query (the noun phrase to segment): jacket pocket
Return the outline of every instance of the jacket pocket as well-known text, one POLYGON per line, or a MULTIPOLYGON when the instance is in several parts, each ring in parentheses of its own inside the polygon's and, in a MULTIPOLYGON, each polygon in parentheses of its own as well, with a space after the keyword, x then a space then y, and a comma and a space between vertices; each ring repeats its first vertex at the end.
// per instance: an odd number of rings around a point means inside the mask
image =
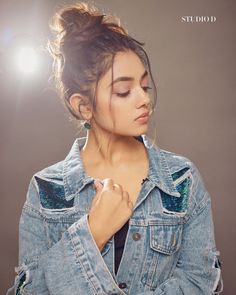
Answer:
POLYGON ((176 264, 178 256, 178 251, 181 244, 182 232, 183 224, 169 223, 163 224, 149 224, 147 231, 147 237, 148 245, 147 243, 145 258, 143 267, 142 272, 141 280, 143 284, 149 286, 150 290, 154 290, 160 284, 169 277, 176 264))

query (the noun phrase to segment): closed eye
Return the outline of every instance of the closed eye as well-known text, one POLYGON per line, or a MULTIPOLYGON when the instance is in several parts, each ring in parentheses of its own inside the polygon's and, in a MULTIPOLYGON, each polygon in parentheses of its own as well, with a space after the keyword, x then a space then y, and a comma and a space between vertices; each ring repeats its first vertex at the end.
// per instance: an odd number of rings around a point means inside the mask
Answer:
MULTIPOLYGON (((116 93, 117 96, 121 97, 125 97, 129 95, 130 93, 130 89, 129 91, 122 93, 116 93)), ((148 90, 153 89, 151 87, 147 86, 143 87, 142 87, 145 92, 148 92, 148 90)))
POLYGON ((130 93, 130 89, 129 91, 122 93, 116 93, 117 96, 121 97, 125 97, 129 95, 130 93))

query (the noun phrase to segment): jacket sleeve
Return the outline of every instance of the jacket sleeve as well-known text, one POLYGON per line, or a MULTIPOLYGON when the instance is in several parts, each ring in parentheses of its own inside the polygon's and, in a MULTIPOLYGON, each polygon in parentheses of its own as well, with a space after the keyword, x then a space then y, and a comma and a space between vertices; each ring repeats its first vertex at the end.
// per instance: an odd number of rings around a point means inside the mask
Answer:
MULTIPOLYGON (((211 199, 205 187, 200 174, 196 166, 191 162, 192 183, 188 217, 184 225, 182 239, 178 261, 171 277, 165 281, 152 292, 145 292, 145 295, 187 295, 191 294, 196 295, 201 295, 220 294, 223 290, 223 283, 221 271, 221 264, 218 257, 220 253, 216 249, 214 233, 214 228, 211 205, 211 199)), ((142 293, 137 294, 141 295, 142 293)))
POLYGON ((17 273, 14 285, 14 294, 18 294, 33 295, 31 294, 44 295, 54 294, 61 295, 72 295, 85 294, 90 295, 99 294, 125 294, 117 285, 107 267, 91 233, 88 222, 87 214, 83 215, 79 220, 74 223, 62 233, 61 239, 52 245, 48 245, 48 240, 46 236, 44 220, 37 205, 39 201, 37 189, 34 179, 32 178, 28 189, 26 201, 24 205, 20 219, 19 230, 19 266, 15 269, 17 273))

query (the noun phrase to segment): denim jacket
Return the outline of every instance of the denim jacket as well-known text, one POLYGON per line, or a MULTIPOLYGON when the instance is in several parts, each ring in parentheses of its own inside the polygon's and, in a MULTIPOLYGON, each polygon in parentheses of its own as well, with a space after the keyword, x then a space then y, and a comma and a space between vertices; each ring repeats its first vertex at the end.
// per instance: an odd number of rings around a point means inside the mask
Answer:
POLYGON ((76 138, 66 158, 34 174, 29 184, 26 200, 23 207, 19 225, 19 260, 14 285, 11 289, 15 294, 54 295, 100 295, 104 294, 157 295, 197 295, 220 294, 223 288, 223 283, 219 258, 219 252, 216 248, 211 206, 211 199, 197 168, 194 163, 187 158, 175 153, 161 149, 156 145, 152 145, 150 140, 145 134, 135 138, 143 143, 148 153, 149 163, 148 177, 143 182, 132 214, 129 221, 129 226, 122 256, 117 274, 114 271, 114 237, 113 235, 100 252, 91 233, 87 218, 92 200, 96 193, 93 185, 94 179, 85 173, 80 154, 80 150, 85 143, 86 137, 76 138))

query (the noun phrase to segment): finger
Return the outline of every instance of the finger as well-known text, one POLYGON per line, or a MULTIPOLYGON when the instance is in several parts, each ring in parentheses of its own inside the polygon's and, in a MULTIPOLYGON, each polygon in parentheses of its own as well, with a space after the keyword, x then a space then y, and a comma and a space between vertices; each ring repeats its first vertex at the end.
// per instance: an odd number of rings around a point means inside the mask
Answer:
POLYGON ((134 208, 134 205, 132 201, 130 199, 128 202, 128 207, 129 207, 132 212, 134 208))
POLYGON ((127 206, 132 210, 133 210, 134 205, 130 198, 129 193, 127 191, 123 191, 123 199, 127 202, 127 206))
POLYGON ((91 207, 93 207, 99 199, 100 195, 101 194, 96 194, 92 200, 91 205, 91 207))
POLYGON ((113 189, 115 190, 119 190, 117 191, 123 192, 123 189, 121 185, 119 184, 115 184, 117 183, 113 184, 113 189))
POLYGON ((113 184, 114 183, 112 179, 110 178, 106 178, 102 181, 103 183, 103 188, 106 190, 113 190, 114 189, 113 184))
POLYGON ((100 197, 101 194, 100 193, 101 189, 102 191, 103 186, 100 180, 99 179, 95 179, 94 182, 94 187, 96 190, 96 194, 92 200, 91 205, 91 207, 94 206, 100 197))
POLYGON ((128 192, 127 191, 123 191, 123 200, 125 200, 128 207, 131 211, 132 212, 133 211, 134 205, 129 196, 128 192))
POLYGON ((103 186, 102 182, 98 179, 95 179, 94 182, 94 186, 97 191, 98 191, 102 190, 103 186))
POLYGON ((129 198, 129 195, 127 191, 123 191, 122 198, 128 202, 129 198))

